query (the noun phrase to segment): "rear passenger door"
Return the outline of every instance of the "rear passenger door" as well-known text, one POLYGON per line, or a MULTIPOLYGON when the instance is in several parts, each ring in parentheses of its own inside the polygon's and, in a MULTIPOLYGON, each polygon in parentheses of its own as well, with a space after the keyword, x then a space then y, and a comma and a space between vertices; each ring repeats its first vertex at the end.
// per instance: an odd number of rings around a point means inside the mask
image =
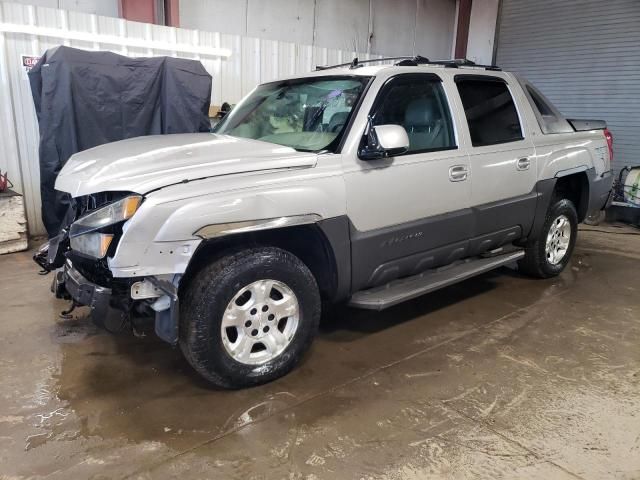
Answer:
POLYGON ((536 200, 535 186, 537 175, 535 150, 532 140, 525 134, 524 115, 520 115, 513 95, 521 93, 516 89, 511 89, 506 79, 498 76, 461 74, 454 77, 466 118, 466 128, 471 176, 471 203, 474 224, 469 253, 473 255, 515 240, 527 234, 533 220, 536 200))

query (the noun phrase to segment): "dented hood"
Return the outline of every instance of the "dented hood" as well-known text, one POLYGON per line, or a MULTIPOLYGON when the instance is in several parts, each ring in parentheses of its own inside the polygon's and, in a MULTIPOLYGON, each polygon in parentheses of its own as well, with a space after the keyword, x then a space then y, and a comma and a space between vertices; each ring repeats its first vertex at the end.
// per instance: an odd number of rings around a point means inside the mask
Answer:
POLYGON ((106 191, 129 191, 142 194, 172 184, 216 176, 276 169, 313 167, 318 159, 315 153, 299 152, 289 147, 260 141, 207 133, 195 133, 137 137, 100 146, 73 155, 61 170, 57 178, 55 188, 60 191, 70 193, 73 197, 106 191))

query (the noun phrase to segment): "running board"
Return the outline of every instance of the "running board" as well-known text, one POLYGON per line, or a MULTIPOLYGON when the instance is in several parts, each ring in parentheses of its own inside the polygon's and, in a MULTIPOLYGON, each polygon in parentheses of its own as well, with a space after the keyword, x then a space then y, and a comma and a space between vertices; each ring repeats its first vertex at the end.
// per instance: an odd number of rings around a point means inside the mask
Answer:
POLYGON ((377 310, 382 310, 402 302, 456 283, 496 268, 516 261, 524 256, 524 250, 518 250, 503 254, 486 257, 481 257, 470 259, 458 264, 424 272, 414 276, 392 281, 385 285, 357 292, 351 297, 349 305, 358 308, 377 310))

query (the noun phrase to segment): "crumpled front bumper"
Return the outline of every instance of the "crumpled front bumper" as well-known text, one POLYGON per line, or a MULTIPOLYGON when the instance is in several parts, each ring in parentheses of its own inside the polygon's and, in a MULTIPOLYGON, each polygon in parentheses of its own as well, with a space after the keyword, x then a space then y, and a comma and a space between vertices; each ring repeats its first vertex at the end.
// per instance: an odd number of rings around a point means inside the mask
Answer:
POLYGON ((100 316, 106 315, 110 308, 111 289, 93 283, 84 277, 78 270, 74 268, 72 262, 67 259, 63 267, 57 270, 55 274, 51 289, 54 294, 59 298, 67 298, 71 297, 77 304, 90 307, 95 314, 100 316))
MULTIPOLYGON (((87 306, 91 308, 94 319, 103 324, 106 318, 115 313, 123 315, 111 305, 113 294, 111 289, 94 283, 84 277, 80 271, 74 267, 72 261, 67 259, 63 266, 56 271, 51 289, 57 298, 72 299, 76 305, 87 306)), ((155 331, 159 338, 173 345, 178 342, 178 327, 179 303, 176 286, 169 282, 151 277, 147 277, 167 298, 167 304, 164 308, 155 310, 155 331)))

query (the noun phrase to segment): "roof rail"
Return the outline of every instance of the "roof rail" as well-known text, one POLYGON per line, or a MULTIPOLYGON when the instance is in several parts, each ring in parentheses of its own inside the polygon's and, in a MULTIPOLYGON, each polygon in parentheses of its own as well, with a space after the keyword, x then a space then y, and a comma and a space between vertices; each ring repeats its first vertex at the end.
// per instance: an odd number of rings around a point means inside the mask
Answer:
POLYGON ((501 71, 501 68, 495 65, 489 65, 477 64, 471 60, 465 59, 453 59, 451 60, 443 60, 431 61, 425 62, 431 65, 441 65, 450 68, 457 68, 464 67, 479 68, 487 70, 496 71, 501 71))
POLYGON ((415 56, 383 57, 383 58, 363 60, 361 62, 356 56, 351 62, 328 66, 316 66, 316 71, 344 67, 348 67, 352 69, 359 68, 369 63, 389 61, 398 61, 393 65, 400 66, 436 65, 450 68, 459 68, 463 67, 478 68, 494 71, 501 71, 500 67, 493 65, 485 65, 477 64, 471 60, 465 59, 438 60, 432 61, 425 57, 417 55, 415 56))
POLYGON ((327 66, 316 65, 316 71, 344 67, 348 66, 352 69, 361 67, 365 64, 378 62, 399 60, 403 60, 412 59, 416 57, 410 56, 400 56, 396 57, 386 57, 375 59, 359 60, 356 56, 351 62, 327 66))

